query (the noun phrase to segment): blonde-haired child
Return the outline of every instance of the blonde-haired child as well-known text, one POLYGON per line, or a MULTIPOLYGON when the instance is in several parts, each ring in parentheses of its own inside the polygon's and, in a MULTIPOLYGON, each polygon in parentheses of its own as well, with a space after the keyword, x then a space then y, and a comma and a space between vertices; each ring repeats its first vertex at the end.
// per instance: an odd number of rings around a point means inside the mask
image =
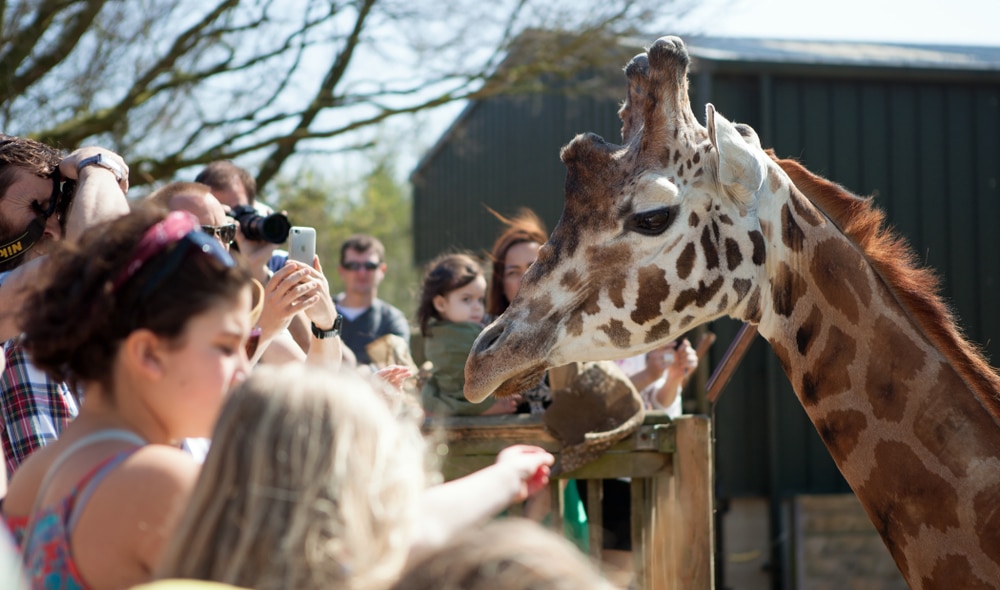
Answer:
POLYGON ((390 404, 395 397, 378 394, 379 383, 352 372, 336 373, 299 364, 258 368, 229 398, 218 421, 204 469, 159 570, 160 578, 187 578, 220 582, 258 590, 383 589, 394 581, 410 556, 444 543, 456 533, 495 514, 507 506, 544 487, 553 456, 535 447, 514 447, 503 452, 494 465, 462 479, 428 488, 428 468, 418 418, 405 412, 407 406, 390 404))

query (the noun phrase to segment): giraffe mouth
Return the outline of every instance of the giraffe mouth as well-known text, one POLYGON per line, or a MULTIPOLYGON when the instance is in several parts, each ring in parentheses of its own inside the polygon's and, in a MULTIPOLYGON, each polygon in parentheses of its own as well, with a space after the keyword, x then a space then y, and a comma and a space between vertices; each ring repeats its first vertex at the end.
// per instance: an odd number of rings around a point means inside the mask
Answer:
POLYGON ((491 395, 502 398, 516 395, 535 387, 550 366, 543 354, 545 338, 524 337, 520 331, 512 328, 509 318, 502 316, 482 332, 474 343, 466 363, 464 394, 469 401, 480 402, 491 395))

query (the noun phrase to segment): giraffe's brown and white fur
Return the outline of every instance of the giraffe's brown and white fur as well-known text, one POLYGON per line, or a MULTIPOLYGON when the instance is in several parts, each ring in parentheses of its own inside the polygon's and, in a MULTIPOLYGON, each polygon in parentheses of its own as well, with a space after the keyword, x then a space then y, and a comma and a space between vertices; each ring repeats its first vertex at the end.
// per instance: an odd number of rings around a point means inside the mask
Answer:
POLYGON ((882 214, 844 189, 762 149, 753 130, 729 122, 707 106, 707 129, 692 114, 687 96, 688 54, 679 38, 662 38, 627 66, 628 94, 621 110, 623 145, 613 145, 594 135, 578 135, 560 154, 568 169, 564 214, 507 312, 480 335, 466 366, 466 396, 472 400, 512 394, 535 382, 541 370, 573 361, 621 358, 654 348, 698 324, 727 315, 757 324, 780 360, 802 404, 890 550, 908 583, 915 588, 991 588, 1000 581, 1000 379, 972 345, 965 341, 936 292, 937 284, 931 272, 914 267, 908 246, 882 229, 882 214))

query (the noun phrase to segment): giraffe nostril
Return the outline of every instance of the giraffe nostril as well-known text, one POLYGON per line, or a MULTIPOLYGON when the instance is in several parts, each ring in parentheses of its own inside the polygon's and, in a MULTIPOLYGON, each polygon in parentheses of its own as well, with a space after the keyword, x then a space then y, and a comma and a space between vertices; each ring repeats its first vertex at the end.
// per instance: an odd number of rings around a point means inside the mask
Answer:
POLYGON ((490 349, 500 338, 503 334, 504 328, 502 324, 495 324, 490 326, 480 334, 475 343, 472 352, 475 354, 480 354, 490 349))

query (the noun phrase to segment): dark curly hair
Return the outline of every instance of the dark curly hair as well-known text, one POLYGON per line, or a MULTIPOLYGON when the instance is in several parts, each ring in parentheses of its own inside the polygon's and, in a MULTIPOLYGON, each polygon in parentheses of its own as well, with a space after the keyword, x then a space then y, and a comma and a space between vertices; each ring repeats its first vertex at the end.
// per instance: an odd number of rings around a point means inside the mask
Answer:
POLYGON ((23 341, 35 364, 56 379, 72 383, 97 382, 109 388, 115 355, 122 341, 134 330, 147 329, 161 337, 177 340, 178 345, 188 321, 220 302, 232 300, 251 283, 251 275, 244 262, 237 261, 236 266, 227 267, 204 255, 190 255, 152 291, 143 294, 143 288, 157 272, 176 244, 151 257, 136 274, 115 290, 112 283, 130 261, 134 250, 146 230, 164 218, 167 212, 151 207, 141 207, 127 215, 89 228, 76 245, 62 241, 46 263, 40 281, 32 288, 22 312, 23 341))
POLYGON ((427 265, 422 282, 420 297, 416 313, 419 326, 422 334, 428 337, 428 325, 431 319, 442 320, 434 305, 434 298, 439 295, 443 296, 470 283, 484 274, 481 264, 469 254, 461 253, 451 253, 438 256, 427 265))

